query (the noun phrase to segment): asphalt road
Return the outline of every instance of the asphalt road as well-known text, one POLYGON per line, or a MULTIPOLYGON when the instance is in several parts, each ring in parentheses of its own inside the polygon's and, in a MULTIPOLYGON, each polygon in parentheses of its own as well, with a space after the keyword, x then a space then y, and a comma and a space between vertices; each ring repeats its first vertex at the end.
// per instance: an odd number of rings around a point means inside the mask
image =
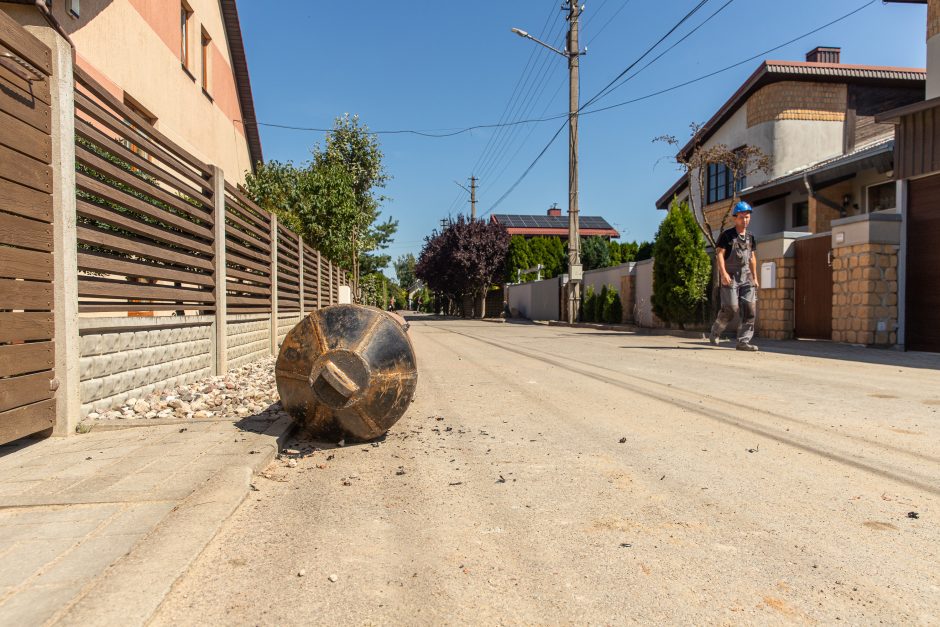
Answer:
POLYGON ((822 343, 776 343, 755 354, 710 347, 705 341, 548 326, 430 320, 413 322, 410 333, 419 359, 419 386, 412 408, 381 442, 336 448, 333 444, 296 442, 299 458, 277 460, 162 605, 153 624, 619 624, 627 622, 705 624, 939 624, 940 613, 940 356, 857 349, 822 343))

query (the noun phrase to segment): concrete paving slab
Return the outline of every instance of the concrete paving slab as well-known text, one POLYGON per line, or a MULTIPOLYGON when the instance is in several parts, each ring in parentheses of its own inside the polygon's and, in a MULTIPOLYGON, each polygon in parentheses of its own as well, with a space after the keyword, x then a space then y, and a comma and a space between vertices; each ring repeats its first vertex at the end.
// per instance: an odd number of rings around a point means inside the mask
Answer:
POLYGON ((0 446, 0 558, 5 566, 0 570, 0 625, 62 624, 143 624, 163 599, 175 580, 185 571, 248 492, 253 473, 264 468, 278 452, 280 442, 293 426, 290 418, 273 414, 249 420, 170 424, 90 433, 67 439, 51 439, 0 446))

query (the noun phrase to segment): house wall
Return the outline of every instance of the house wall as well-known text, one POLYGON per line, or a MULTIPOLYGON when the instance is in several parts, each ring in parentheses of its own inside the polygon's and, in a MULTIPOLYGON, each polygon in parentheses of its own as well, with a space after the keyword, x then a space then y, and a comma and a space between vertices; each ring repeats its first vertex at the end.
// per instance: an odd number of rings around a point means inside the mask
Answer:
MULTIPOLYGON (((220 165, 229 181, 240 184, 251 165, 225 32, 218 0, 187 0, 193 12, 190 31, 190 75, 181 67, 180 2, 168 0, 82 0, 80 17, 76 18, 67 12, 64 2, 53 2, 53 13, 76 45, 76 64, 90 73, 122 101, 126 93, 157 118, 156 128, 182 147, 205 162, 220 165), (211 37, 209 97, 203 93, 201 82, 201 28, 211 37)), ((21 23, 32 24, 41 19, 34 7, 11 7, 7 11, 21 23)))

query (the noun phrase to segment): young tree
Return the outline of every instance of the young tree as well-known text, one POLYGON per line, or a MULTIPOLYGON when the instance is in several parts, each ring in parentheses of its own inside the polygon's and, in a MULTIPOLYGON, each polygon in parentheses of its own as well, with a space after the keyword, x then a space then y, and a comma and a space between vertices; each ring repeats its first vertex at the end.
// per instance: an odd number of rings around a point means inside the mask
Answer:
POLYGON ((621 248, 621 245, 617 242, 609 242, 608 244, 610 261, 610 266, 615 266, 623 263, 621 248))
POLYGON ((415 271, 416 260, 412 252, 399 256, 393 264, 395 270, 398 283, 403 289, 408 290, 414 285, 416 280, 415 271))
POLYGON ((522 235, 515 235, 511 237, 508 247, 505 265, 505 278, 507 282, 513 283, 518 280, 517 271, 524 270, 532 266, 531 260, 530 249, 528 242, 522 235))
POLYGON ((584 271, 610 266, 610 252, 607 241, 600 237, 594 236, 581 238, 581 258, 584 271))
POLYGON ((707 293, 711 264, 700 228, 687 204, 674 201, 659 228, 653 246, 654 257, 652 306, 656 315, 666 322, 676 323, 681 328, 699 318, 707 293))
POLYGON ((333 130, 327 134, 325 148, 314 147, 311 161, 298 167, 292 163, 268 162, 246 176, 246 189, 261 207, 276 214, 282 222, 303 236, 304 240, 352 274, 353 293, 357 295, 360 274, 378 272, 389 264, 390 256, 371 253, 387 248, 397 229, 397 221, 390 219, 380 222, 379 205, 386 197, 376 195, 374 190, 383 187, 389 178, 382 164, 382 154, 376 139, 356 117, 345 116, 336 119, 333 130))
POLYGON ((752 174, 760 172, 770 173, 772 159, 756 146, 746 145, 733 149, 724 144, 718 144, 707 148, 702 145, 701 138, 702 125, 694 123, 690 125, 692 137, 692 143, 689 150, 683 150, 675 136, 665 134, 653 140, 665 143, 678 151, 675 157, 676 162, 689 178, 691 211, 710 246, 715 249, 714 233, 725 230, 732 221, 731 212, 734 206, 739 200, 737 183, 752 174), (726 208, 716 223, 705 213, 708 165, 721 165, 728 169, 733 184, 731 197, 727 199, 726 208))

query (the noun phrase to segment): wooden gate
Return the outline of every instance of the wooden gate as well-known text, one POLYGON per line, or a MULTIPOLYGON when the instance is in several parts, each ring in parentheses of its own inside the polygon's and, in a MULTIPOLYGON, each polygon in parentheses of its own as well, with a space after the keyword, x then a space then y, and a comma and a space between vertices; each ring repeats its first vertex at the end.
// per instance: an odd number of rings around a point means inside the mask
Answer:
POLYGON ((910 180, 909 187, 907 222, 907 236, 905 345, 907 349, 940 352, 940 275, 937 270, 940 266, 940 174, 925 178, 910 180))
POLYGON ((52 428, 55 420, 53 317, 53 264, 50 78, 51 54, 49 49, 0 10, 0 444, 52 428))
POLYGON ((794 296, 795 334, 797 338, 818 339, 832 339, 832 308, 833 282, 831 266, 831 238, 829 234, 816 237, 806 237, 795 241, 795 292, 794 296))

